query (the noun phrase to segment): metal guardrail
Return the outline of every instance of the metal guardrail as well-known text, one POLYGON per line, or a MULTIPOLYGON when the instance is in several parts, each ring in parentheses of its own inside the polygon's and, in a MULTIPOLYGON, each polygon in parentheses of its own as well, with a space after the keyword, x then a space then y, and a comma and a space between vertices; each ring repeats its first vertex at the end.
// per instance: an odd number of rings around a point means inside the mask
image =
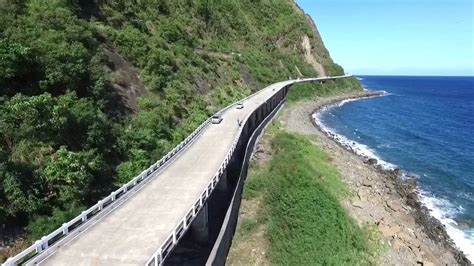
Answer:
MULTIPOLYGON (((164 243, 160 247, 146 263, 147 266, 156 266, 161 265, 165 258, 176 245, 180 239, 188 229, 190 225, 197 216, 199 212, 205 204, 212 192, 216 187, 221 177, 230 161, 233 154, 236 148, 242 131, 242 127, 240 127, 239 131, 223 161, 215 174, 193 205, 186 213, 179 223, 166 239, 164 243)), ((222 112, 235 105, 235 103, 219 111, 222 112)), ((244 101, 260 92, 259 91, 240 101, 244 101)), ((250 112, 242 121, 246 121, 253 112, 250 112)))
MULTIPOLYGON (((223 161, 217 171, 199 197, 195 202, 192 207, 188 210, 179 223, 169 235, 164 242, 155 252, 146 263, 147 266, 160 266, 166 257, 177 244, 181 237, 182 237, 198 214, 217 185, 221 177, 230 161, 233 154, 237 146, 243 128, 240 127, 239 131, 223 161)), ((230 108, 234 106, 239 102, 243 102, 252 97, 260 93, 263 90, 260 90, 239 101, 230 105, 219 111, 219 113, 223 113, 230 108)), ((254 112, 250 112, 242 121, 246 121, 254 112)), ((281 89, 286 86, 282 86, 281 89)))
POLYGON ((6 266, 13 266, 20 263, 24 263, 28 260, 45 251, 52 245, 65 238, 65 237, 78 230, 89 220, 108 208, 117 200, 127 193, 135 188, 144 181, 148 179, 188 144, 197 136, 201 133, 201 132, 210 122, 210 118, 208 118, 186 138, 179 144, 159 160, 143 171, 137 176, 113 192, 108 196, 98 201, 97 203, 86 210, 48 235, 44 236, 33 244, 18 254, 10 258, 1 265, 6 266))
MULTIPOLYGON (((145 266, 160 266, 166 257, 177 244, 180 239, 187 230, 202 208, 220 180, 220 178, 229 162, 237 145, 239 139, 243 129, 242 126, 233 142, 231 147, 221 165, 204 190, 200 195, 193 205, 186 213, 179 223, 166 239, 163 243, 146 263, 145 266)), ((345 75, 343 76, 312 78, 300 79, 284 82, 278 90, 279 91, 287 86, 299 83, 311 81, 332 80, 353 76, 351 75, 345 75)), ((261 90, 237 102, 242 102, 254 96, 262 91, 261 90)), ((235 103, 218 112, 222 113, 226 110, 235 105, 235 103)), ((250 112, 242 121, 246 121, 254 112, 250 112)))
MULTIPOLYGON (((82 228, 91 218, 95 217, 104 210, 108 210, 116 201, 124 195, 140 185, 143 181, 147 180, 172 158, 185 147, 208 126, 210 122, 210 118, 208 118, 186 138, 179 144, 159 160, 143 171, 127 183, 123 185, 108 196, 100 200, 95 204, 80 214, 51 233, 41 238, 24 250, 16 255, 7 259, 1 266, 13 266, 24 263, 38 255, 43 253, 56 243, 82 228)), ((160 265, 178 241, 184 234, 207 200, 219 181, 221 176, 229 162, 236 147, 242 128, 241 128, 229 151, 218 170, 200 196, 160 247, 147 262, 146 265, 160 265)), ((278 91, 288 85, 303 82, 342 78, 353 76, 351 75, 343 76, 300 79, 287 82, 278 89, 278 91)), ((246 97, 238 102, 242 102, 260 93, 262 89, 246 97)), ((236 105, 237 102, 222 109, 218 112, 222 113, 236 105)), ((245 122, 252 113, 249 113, 244 120, 245 122)))
POLYGON ((244 184, 248 171, 248 165, 252 154, 256 144, 262 136, 265 130, 281 110, 285 103, 285 100, 282 100, 263 120, 257 127, 249 138, 248 142, 245 146, 245 152, 237 181, 236 186, 232 194, 232 198, 223 221, 222 225, 216 240, 207 260, 206 265, 225 265, 226 258, 232 241, 232 237, 234 234, 237 221, 240 204, 240 200, 239 196, 241 196, 244 184))
MULTIPOLYGON (((111 206, 118 199, 141 183, 146 180, 156 172, 167 162, 172 158, 196 137, 211 122, 209 117, 185 139, 179 144, 159 160, 128 182, 113 192, 108 196, 100 200, 95 204, 80 214, 51 233, 41 238, 24 250, 16 255, 7 259, 1 266, 14 266, 20 263, 24 263, 45 251, 60 240, 64 239, 65 237, 78 230, 88 221, 104 210, 111 206)), ((184 233, 190 223, 180 223, 173 232, 180 232, 184 233)), ((200 208, 193 211, 194 215, 190 217, 187 213, 188 222, 195 219, 189 219, 195 217, 200 208)), ((236 105, 236 102, 218 111, 221 113, 236 105)), ((244 101, 261 92, 257 91, 240 101, 244 101)), ((169 237, 162 246, 166 246, 170 240, 169 237)), ((216 176, 213 179, 216 185, 219 179, 215 180, 216 176)), ((206 198, 211 194, 207 194, 203 202, 204 203, 206 198)), ((214 184, 211 191, 215 188, 214 184)), ((232 148, 235 149, 235 144, 232 148)))

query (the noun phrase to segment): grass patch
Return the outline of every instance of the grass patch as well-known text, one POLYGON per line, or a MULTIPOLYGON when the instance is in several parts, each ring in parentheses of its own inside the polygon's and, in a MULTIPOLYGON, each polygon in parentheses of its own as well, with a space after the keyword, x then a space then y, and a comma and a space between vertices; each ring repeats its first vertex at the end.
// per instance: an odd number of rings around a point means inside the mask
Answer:
POLYGON ((247 235, 256 227, 258 223, 257 220, 256 220, 252 218, 246 218, 241 221, 240 228, 242 235, 247 235))
POLYGON ((272 126, 269 131, 273 136, 271 142, 273 153, 272 159, 268 165, 251 171, 244 193, 244 198, 251 199, 262 196, 263 202, 263 210, 259 213, 260 217, 252 222, 242 221, 238 234, 252 233, 250 226, 266 225, 266 237, 269 241, 268 257, 272 264, 283 265, 310 265, 371 264, 373 251, 368 242, 368 232, 364 229, 360 228, 339 203, 348 193, 337 171, 331 166, 325 153, 310 142, 307 137, 280 131, 276 126, 272 126))

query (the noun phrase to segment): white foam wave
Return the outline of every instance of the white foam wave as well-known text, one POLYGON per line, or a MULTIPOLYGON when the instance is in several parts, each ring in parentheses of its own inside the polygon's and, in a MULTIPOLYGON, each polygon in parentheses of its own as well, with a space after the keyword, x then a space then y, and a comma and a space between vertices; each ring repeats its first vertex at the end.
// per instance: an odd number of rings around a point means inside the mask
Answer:
POLYGON ((341 101, 338 105, 338 107, 340 107, 347 103, 358 100, 359 99, 348 99, 341 101))
MULTIPOLYGON (((322 113, 332 108, 336 107, 340 107, 347 103, 359 100, 367 99, 384 96, 391 95, 386 91, 378 91, 382 93, 381 94, 360 98, 347 99, 335 104, 326 106, 321 109, 316 113, 315 112, 312 116, 318 127, 327 135, 338 142, 343 146, 355 153, 359 155, 368 159, 372 158, 377 160, 377 164, 381 166, 384 170, 394 170, 397 166, 383 160, 377 155, 375 151, 371 149, 366 145, 357 142, 335 132, 335 130, 328 127, 323 124, 320 117, 322 113)), ((360 135, 356 137, 360 140, 360 135)), ((353 135, 357 135, 355 131, 353 135)))
POLYGON ((444 225, 447 232, 459 249, 463 251, 469 260, 474 261, 474 229, 462 230, 456 221, 451 217, 455 217, 457 213, 458 214, 463 212, 464 208, 461 206, 455 206, 445 199, 435 198, 425 191, 419 190, 420 200, 430 211, 430 214, 437 219, 444 225))
MULTIPOLYGON (((469 260, 474 261, 474 227, 463 231, 453 217, 465 210, 462 206, 453 206, 448 200, 440 199, 431 196, 426 191, 418 190, 420 197, 420 201, 430 210, 430 214, 441 222, 446 228, 448 235, 452 238, 454 242, 466 255, 469 260)), ((396 168, 397 166, 383 160, 371 149, 366 145, 357 142, 335 132, 335 130, 324 125, 321 120, 322 113, 333 107, 339 107, 347 103, 348 103, 359 99, 348 99, 336 104, 327 106, 312 115, 313 118, 318 127, 328 136, 355 153, 368 159, 371 158, 376 159, 379 165, 386 170, 391 170, 396 168)), ((407 177, 406 173, 402 173, 402 179, 407 177)), ((392 94, 383 91, 383 96, 392 94)), ((417 175, 411 174, 409 176, 415 176, 417 175)))
MULTIPOLYGON (((391 170, 396 168, 396 165, 390 163, 383 160, 377 155, 375 151, 371 149, 366 145, 360 143, 350 139, 342 135, 337 133, 333 130, 324 125, 321 121, 320 114, 321 116, 322 111, 317 113, 313 114, 313 118, 318 127, 327 135, 339 143, 346 148, 350 150, 356 154, 368 159, 372 158, 377 160, 377 164, 381 166, 384 170, 391 170)), ((337 105, 340 106, 345 103, 341 103, 337 105)), ((329 106, 324 109, 330 108, 329 106)))
POLYGON ((393 146, 389 143, 385 143, 377 145, 378 148, 384 148, 391 149, 392 147, 393 146))

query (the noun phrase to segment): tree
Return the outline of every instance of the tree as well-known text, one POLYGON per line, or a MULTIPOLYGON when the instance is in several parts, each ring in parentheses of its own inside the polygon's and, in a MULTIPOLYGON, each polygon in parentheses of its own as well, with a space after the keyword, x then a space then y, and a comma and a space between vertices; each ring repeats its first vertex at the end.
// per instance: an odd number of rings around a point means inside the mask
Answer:
POLYGON ((73 152, 69 151, 64 147, 62 147, 53 154, 45 165, 42 170, 42 178, 46 181, 48 189, 49 196, 64 206, 67 206, 73 202, 83 202, 90 189, 90 184, 94 177, 94 172, 98 171, 102 166, 103 163, 100 157, 92 152, 73 152))
POLYGON ((22 215, 32 215, 38 212, 44 205, 44 200, 41 196, 41 186, 38 186, 38 180, 34 178, 32 171, 25 166, 17 165, 13 165, 7 162, 2 162, 0 165, 0 222, 5 222, 9 219, 21 216, 22 215))
POLYGON ((39 66, 35 60, 36 56, 31 48, 25 46, 19 43, 9 42, 5 40, 0 40, 0 95, 6 95, 13 96, 14 94, 22 91, 28 93, 32 93, 32 85, 31 83, 37 80, 40 73, 39 66))

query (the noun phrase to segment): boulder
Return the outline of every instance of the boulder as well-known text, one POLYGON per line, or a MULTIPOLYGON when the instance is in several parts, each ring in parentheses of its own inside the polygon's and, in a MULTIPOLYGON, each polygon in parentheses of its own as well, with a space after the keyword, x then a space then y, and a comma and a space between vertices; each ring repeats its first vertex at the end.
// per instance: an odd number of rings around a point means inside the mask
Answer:
POLYGON ((371 158, 367 160, 367 164, 372 165, 376 165, 378 162, 375 158, 371 158))

